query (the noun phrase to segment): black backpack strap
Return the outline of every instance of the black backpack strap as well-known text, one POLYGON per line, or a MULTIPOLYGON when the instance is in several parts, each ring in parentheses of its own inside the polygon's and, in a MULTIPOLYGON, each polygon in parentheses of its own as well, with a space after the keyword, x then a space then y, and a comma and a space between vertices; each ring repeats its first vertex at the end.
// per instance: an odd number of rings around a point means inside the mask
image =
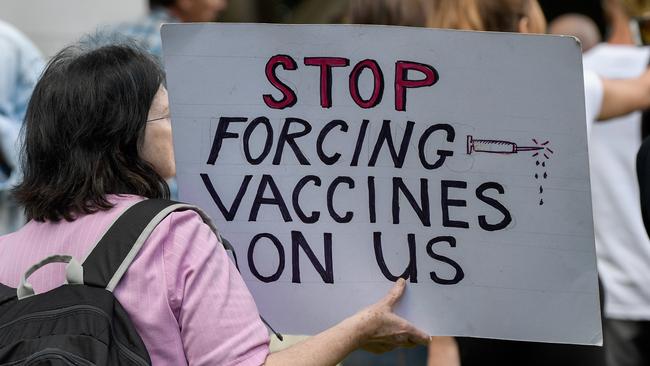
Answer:
POLYGON ((193 210, 200 214, 206 224, 220 237, 208 216, 195 206, 163 199, 147 199, 131 206, 120 215, 96 244, 83 262, 84 274, 84 284, 97 287, 105 288, 110 291, 114 289, 150 235, 159 223, 173 211, 193 210))
MULTIPOLYGON (((177 211, 192 210, 198 213, 206 224, 211 228, 226 250, 230 252, 237 268, 239 270, 237 259, 234 249, 228 240, 221 236, 209 216, 198 207, 191 205, 163 199, 148 199, 134 204, 123 212, 108 229, 95 245, 82 264, 84 284, 97 287, 105 288, 109 291, 113 291, 149 236, 160 222, 171 213, 177 211)), ((282 341, 283 337, 280 333, 276 332, 264 318, 260 317, 264 324, 282 341)))
POLYGON ((17 298, 16 290, 15 288, 11 288, 7 286, 0 283, 0 305, 8 300, 17 298))

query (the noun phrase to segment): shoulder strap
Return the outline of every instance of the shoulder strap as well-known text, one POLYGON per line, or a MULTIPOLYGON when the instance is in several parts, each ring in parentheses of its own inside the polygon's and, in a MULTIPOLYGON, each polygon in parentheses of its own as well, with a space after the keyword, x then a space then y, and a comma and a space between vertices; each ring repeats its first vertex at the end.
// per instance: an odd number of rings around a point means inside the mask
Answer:
POLYGON ((200 214, 204 221, 218 235, 216 229, 207 215, 197 207, 190 205, 163 199, 147 199, 131 206, 120 215, 96 244, 83 262, 84 274, 84 284, 97 287, 105 288, 110 291, 114 289, 156 226, 167 216, 174 211, 193 210, 200 214))
MULTIPOLYGON (((202 210, 196 206, 163 199, 148 199, 137 203, 125 210, 114 222, 107 231, 99 240, 83 262, 83 274, 84 284, 104 288, 112 292, 154 229, 166 216, 175 211, 193 210, 198 213, 219 239, 226 250, 230 252, 238 270, 237 258, 234 249, 227 239, 221 236, 209 216, 202 210)), ((276 332, 264 318, 260 317, 264 324, 282 341, 283 337, 280 333, 276 332)))

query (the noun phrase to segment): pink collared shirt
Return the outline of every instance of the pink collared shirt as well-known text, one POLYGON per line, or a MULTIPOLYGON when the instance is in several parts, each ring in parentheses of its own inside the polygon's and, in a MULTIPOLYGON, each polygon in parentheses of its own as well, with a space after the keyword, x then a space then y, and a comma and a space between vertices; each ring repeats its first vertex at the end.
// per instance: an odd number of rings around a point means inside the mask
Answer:
MULTIPOLYGON (((153 232, 116 288, 114 293, 129 315, 146 346, 154 365, 262 365, 268 353, 269 338, 252 297, 234 265, 216 236, 194 211, 174 212, 163 220, 153 232)), ((53 254, 67 254, 81 260, 119 214, 142 197, 124 195, 108 197, 115 207, 109 210, 83 216, 72 222, 30 222, 17 232, 0 237, 0 282, 12 287, 17 287, 23 274, 30 266, 53 254)), ((29 278, 37 294, 64 284, 64 264, 51 264, 42 268, 29 278)))

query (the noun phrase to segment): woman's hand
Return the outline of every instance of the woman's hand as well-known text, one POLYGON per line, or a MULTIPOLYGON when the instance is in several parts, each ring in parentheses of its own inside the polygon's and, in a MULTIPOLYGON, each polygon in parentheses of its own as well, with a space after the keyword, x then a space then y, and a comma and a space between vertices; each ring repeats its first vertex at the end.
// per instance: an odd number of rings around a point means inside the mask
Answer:
POLYGON ((429 343, 430 337, 425 333, 404 319, 393 313, 394 307, 404 293, 406 285, 406 281, 400 278, 386 296, 378 302, 362 310, 358 313, 348 320, 359 322, 361 328, 365 339, 361 340, 360 347, 368 351, 375 353, 381 353, 389 351, 397 347, 413 347, 419 344, 426 345, 429 343))
POLYGON ((351 352, 358 348, 362 348, 375 353, 382 353, 398 347, 412 347, 418 344, 427 345, 430 337, 402 318, 393 313, 393 308, 404 293, 406 282, 400 278, 386 296, 378 302, 362 310, 333 327, 288 348, 269 355, 265 361, 265 366, 287 366, 300 365, 323 366, 335 365, 351 352))

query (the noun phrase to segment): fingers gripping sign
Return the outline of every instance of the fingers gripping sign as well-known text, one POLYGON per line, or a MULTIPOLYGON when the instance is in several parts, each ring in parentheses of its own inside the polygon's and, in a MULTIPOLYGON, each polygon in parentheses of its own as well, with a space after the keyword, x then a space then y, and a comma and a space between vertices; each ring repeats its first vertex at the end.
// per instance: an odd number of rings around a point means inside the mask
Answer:
POLYGON ((403 295, 406 287, 406 282, 403 278, 399 278, 385 297, 378 302, 363 310, 357 314, 367 327, 367 337, 361 347, 366 350, 375 353, 381 353, 392 350, 397 347, 412 347, 418 344, 428 345, 430 337, 425 333, 404 319, 396 315, 393 311, 396 305, 403 295))

